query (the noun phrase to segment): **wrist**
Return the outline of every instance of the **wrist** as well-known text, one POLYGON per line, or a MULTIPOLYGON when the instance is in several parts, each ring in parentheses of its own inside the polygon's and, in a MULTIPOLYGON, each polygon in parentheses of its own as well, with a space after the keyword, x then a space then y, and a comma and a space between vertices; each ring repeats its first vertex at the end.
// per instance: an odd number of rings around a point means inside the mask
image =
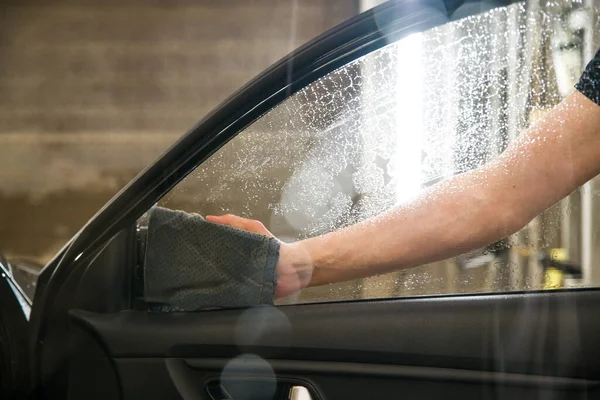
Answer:
POLYGON ((313 265, 311 256, 304 247, 301 242, 291 243, 285 243, 281 242, 280 247, 279 259, 276 266, 277 272, 277 283, 275 295, 276 298, 284 297, 297 292, 308 286, 311 280, 313 272, 313 265))
POLYGON ((331 278, 327 272, 331 270, 327 267, 333 263, 333 255, 327 253, 328 246, 325 245, 326 236, 320 236, 294 243, 297 247, 296 252, 298 259, 298 265, 305 264, 304 269, 308 264, 310 267, 310 271, 309 280, 306 282, 308 287, 321 286, 332 282, 331 278))

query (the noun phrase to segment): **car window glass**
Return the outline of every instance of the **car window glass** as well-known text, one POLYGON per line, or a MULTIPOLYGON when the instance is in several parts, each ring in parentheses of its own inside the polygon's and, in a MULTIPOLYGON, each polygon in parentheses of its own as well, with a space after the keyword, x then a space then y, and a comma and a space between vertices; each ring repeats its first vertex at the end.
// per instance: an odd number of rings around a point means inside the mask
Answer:
MULTIPOLYGON (((206 161, 159 202, 162 206, 206 215, 230 213, 262 221, 268 229, 283 241, 294 241, 341 229, 408 201, 436 182, 479 166, 497 157, 519 133, 571 92, 572 88, 594 50, 594 36, 598 29, 597 11, 580 3, 561 1, 552 3, 518 3, 447 23, 437 28, 409 36, 346 65, 302 89, 256 121, 206 161)), ((542 214, 516 234, 489 247, 450 260, 377 277, 307 289, 280 302, 284 303, 417 295, 545 289, 549 288, 600 285, 600 276, 594 276, 590 265, 599 257, 597 228, 589 215, 600 208, 600 199, 589 184, 542 214)))

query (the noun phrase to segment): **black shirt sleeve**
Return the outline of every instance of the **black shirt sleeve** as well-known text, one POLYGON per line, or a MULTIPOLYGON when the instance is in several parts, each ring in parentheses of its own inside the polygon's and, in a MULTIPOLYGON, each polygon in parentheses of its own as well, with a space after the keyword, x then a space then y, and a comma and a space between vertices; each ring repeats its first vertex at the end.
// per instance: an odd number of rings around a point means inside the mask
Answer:
POLYGON ((589 62, 579 80, 575 86, 576 89, 591 100, 600 106, 600 51, 599 49, 593 59, 589 62))

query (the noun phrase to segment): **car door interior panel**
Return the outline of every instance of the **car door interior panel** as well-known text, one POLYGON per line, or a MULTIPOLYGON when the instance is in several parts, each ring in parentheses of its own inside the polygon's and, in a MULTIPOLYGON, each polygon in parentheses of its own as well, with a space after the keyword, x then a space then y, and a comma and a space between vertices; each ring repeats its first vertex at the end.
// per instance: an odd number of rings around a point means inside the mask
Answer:
MULTIPOLYGON (((480 295, 299 305, 280 307, 263 306, 249 309, 208 311, 193 313, 152 313, 133 311, 105 314, 76 310, 70 311, 70 342, 80 344, 71 351, 83 354, 97 353, 98 366, 90 362, 90 357, 74 357, 68 371, 97 378, 97 374, 83 372, 88 368, 104 371, 111 379, 99 379, 104 382, 112 381, 125 399, 135 397, 143 386, 144 398, 211 399, 219 382, 227 393, 238 390, 235 398, 264 398, 264 390, 288 392, 294 386, 306 386, 312 397, 325 399, 418 397, 434 399, 449 393, 458 398, 546 398, 592 398, 600 393, 600 368, 596 362, 599 346, 600 322, 595 317, 600 291, 571 290, 551 293, 518 293, 501 296, 480 295)), ((79 379, 69 379, 70 385, 92 387, 79 379)))

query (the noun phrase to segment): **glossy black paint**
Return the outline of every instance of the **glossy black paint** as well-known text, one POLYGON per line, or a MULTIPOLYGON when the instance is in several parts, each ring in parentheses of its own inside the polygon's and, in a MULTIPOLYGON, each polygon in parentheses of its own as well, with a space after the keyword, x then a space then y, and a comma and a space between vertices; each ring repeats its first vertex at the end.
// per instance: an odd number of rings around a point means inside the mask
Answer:
POLYGON ((18 302, 25 318, 28 319, 31 311, 32 302, 25 292, 21 287, 14 276, 13 271, 11 265, 8 261, 4 256, 0 255, 0 278, 3 282, 3 286, 9 288, 18 302))
POLYGON ((332 71, 364 55, 410 34, 438 26, 450 20, 478 13, 494 7, 505 6, 515 1, 509 0, 493 2, 454 0, 423 0, 419 1, 401 0, 386 3, 351 19, 316 38, 273 65, 234 94, 202 120, 153 163, 143 171, 102 208, 54 258, 44 269, 39 277, 31 319, 31 333, 34 374, 38 374, 41 363, 39 357, 44 338, 50 324, 56 324, 67 311, 63 303, 56 303, 57 294, 64 290, 63 286, 74 269, 87 266, 112 237, 124 229, 130 229, 135 220, 195 168, 242 130, 272 108, 302 88, 332 71))
POLYGON ((24 392, 28 384, 29 375, 29 343, 27 335, 27 321, 29 317, 31 302, 21 289, 13 276, 11 266, 4 257, 0 256, 0 398, 19 398, 24 392))

